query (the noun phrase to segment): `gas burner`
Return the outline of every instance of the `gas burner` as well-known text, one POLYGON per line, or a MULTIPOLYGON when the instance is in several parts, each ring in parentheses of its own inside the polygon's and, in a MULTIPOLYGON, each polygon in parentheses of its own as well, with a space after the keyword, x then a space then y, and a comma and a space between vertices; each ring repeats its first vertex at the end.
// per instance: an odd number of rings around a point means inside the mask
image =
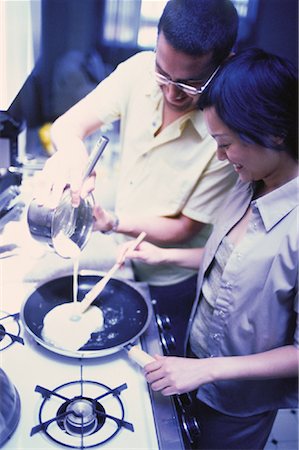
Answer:
POLYGON ((103 426, 106 420, 104 407, 100 403, 96 402, 89 398, 76 398, 66 402, 58 409, 57 416, 59 417, 63 414, 64 419, 56 421, 60 428, 70 434, 76 436, 82 434, 85 436, 92 434, 103 426))
POLYGON ((24 341, 20 336, 21 329, 19 319, 19 313, 14 314, 10 314, 4 311, 0 311, 0 351, 2 351, 10 346, 16 342, 20 343, 24 345, 24 341))
POLYGON ((41 431, 43 431, 50 439, 59 444, 71 448, 89 448, 104 444, 111 439, 124 428, 133 432, 134 428, 132 424, 124 420, 124 408, 120 396, 122 391, 127 389, 127 385, 123 384, 115 388, 111 388, 99 382, 88 380, 83 380, 81 366, 81 379, 63 384, 52 390, 40 386, 36 386, 35 391, 40 393, 43 399, 39 412, 39 425, 35 426, 31 431, 31 436, 41 431))

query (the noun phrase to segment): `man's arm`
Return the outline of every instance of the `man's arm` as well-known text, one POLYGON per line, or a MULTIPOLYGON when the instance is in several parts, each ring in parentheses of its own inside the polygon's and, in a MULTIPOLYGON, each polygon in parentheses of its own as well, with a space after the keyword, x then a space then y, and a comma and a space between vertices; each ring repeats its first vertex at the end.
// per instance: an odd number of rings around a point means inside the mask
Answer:
POLYGON ((80 193, 83 196, 94 188, 94 179, 90 177, 82 187, 82 174, 86 165, 88 156, 84 142, 84 138, 103 125, 90 107, 91 97, 86 97, 71 108, 54 122, 51 128, 51 139, 56 152, 52 157, 48 159, 41 174, 39 185, 36 193, 38 200, 41 204, 46 204, 51 207, 56 207, 66 184, 69 184, 73 193, 73 205, 79 204, 80 198, 80 193))
POLYGON ((115 216, 98 206, 96 206, 94 210, 94 215, 95 219, 94 228, 95 231, 110 231, 112 228, 116 232, 125 234, 132 237, 137 237, 144 230, 147 234, 147 240, 158 245, 169 244, 179 244, 187 241, 197 234, 205 225, 204 223, 198 222, 187 217, 182 214, 172 217, 145 216, 143 215, 119 215, 117 225, 115 216))

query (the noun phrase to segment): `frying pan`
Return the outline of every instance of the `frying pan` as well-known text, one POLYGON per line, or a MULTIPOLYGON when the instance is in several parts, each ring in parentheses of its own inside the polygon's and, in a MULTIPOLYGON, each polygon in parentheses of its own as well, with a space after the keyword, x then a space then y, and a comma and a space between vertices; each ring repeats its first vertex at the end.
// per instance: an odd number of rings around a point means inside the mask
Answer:
MULTIPOLYGON (((26 330, 39 344, 51 351, 65 356, 91 358, 109 355, 125 348, 129 350, 135 340, 145 331, 149 324, 152 316, 152 306, 149 300, 137 290, 133 284, 112 277, 99 297, 94 300, 93 304, 101 308, 104 316, 104 327, 101 331, 92 333, 88 342, 78 350, 74 351, 58 348, 44 340, 41 334, 44 318, 49 311, 60 304, 72 301, 73 277, 72 275, 50 280, 36 288, 23 303, 20 316, 26 330)), ((78 301, 82 300, 87 293, 102 277, 94 274, 80 274, 78 278, 78 301)))

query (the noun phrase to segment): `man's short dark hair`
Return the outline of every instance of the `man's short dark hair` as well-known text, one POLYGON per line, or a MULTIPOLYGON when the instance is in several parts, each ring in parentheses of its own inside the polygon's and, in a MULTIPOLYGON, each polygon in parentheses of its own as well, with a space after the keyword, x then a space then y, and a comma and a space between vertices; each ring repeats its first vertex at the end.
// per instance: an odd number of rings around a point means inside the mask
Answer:
POLYGON ((229 54, 236 40, 238 29, 238 15, 233 3, 229 0, 169 0, 165 7, 158 24, 158 34, 162 32, 170 45, 177 50, 190 55, 197 56, 201 56, 213 52, 215 64, 220 64, 229 54))

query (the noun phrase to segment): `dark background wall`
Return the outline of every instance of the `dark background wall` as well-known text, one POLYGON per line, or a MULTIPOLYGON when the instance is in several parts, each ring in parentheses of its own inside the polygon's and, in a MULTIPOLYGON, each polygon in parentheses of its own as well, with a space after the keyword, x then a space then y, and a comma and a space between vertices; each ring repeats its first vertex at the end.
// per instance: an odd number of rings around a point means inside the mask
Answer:
POLYGON ((250 46, 255 46, 263 48, 265 50, 289 59, 298 67, 298 0, 259 0, 257 19, 251 28, 250 35, 247 39, 240 43, 239 48, 244 48, 250 46))

